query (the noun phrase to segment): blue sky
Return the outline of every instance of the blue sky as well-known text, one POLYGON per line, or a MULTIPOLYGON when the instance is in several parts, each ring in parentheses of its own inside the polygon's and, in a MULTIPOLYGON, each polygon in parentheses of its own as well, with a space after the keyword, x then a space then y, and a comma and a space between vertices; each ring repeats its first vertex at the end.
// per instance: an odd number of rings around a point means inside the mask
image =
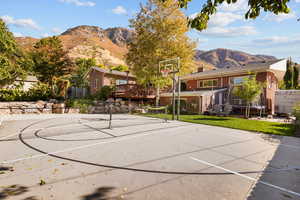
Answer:
MULTIPOLYGON (((239 50, 255 54, 264 54, 273 55, 279 58, 284 58, 290 56, 296 61, 300 63, 300 22, 296 22, 300 15, 300 0, 291 0, 289 5, 292 10, 290 14, 276 16, 269 13, 263 13, 255 20, 245 20, 243 15, 247 9, 247 0, 240 0, 233 6, 221 5, 217 14, 213 16, 206 31, 200 32, 192 30, 188 33, 190 37, 198 43, 198 48, 202 50, 208 50, 216 48, 225 48, 239 50)), ((128 27, 128 19, 132 18, 134 13, 138 12, 140 3, 145 3, 147 0, 40 0, 1 0, 0 13, 0 17, 7 23, 10 30, 17 36, 24 36, 41 37, 58 34, 71 27, 79 25, 95 25, 104 28, 120 26, 123 27, 128 27)), ((190 17, 202 7, 204 0, 193 0, 188 9, 183 11, 190 17)))

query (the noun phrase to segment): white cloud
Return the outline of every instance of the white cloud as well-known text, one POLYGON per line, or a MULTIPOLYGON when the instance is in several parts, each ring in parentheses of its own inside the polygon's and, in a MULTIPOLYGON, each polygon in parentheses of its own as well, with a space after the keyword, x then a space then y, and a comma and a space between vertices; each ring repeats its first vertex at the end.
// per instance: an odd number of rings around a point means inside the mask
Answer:
POLYGON ((51 29, 51 32, 55 34, 60 34, 62 32, 61 29, 55 27, 51 29))
POLYGON ((120 6, 115 7, 117 8, 112 9, 112 12, 115 14, 122 15, 123 14, 127 14, 127 11, 124 7, 120 6))
POLYGON ((97 4, 95 2, 89 1, 73 0, 59 0, 60 2, 73 4, 77 6, 84 6, 89 7, 93 7, 97 4))
POLYGON ((300 3, 300 0, 295 0, 295 2, 300 3))
POLYGON ((19 27, 29 28, 37 30, 40 30, 40 27, 31 19, 15 19, 12 17, 7 15, 5 16, 1 16, 0 18, 8 25, 13 25, 19 27))
POLYGON ((281 45, 296 44, 300 44, 300 35, 295 35, 290 37, 282 36, 275 36, 269 37, 253 40, 253 44, 256 45, 281 45))
POLYGON ((51 36, 47 33, 45 33, 41 35, 44 39, 45 38, 51 36))
MULTIPOLYGON (((285 20, 296 18, 296 14, 293 12, 291 12, 287 14, 281 13, 277 15, 272 13, 273 14, 268 13, 264 18, 264 20, 270 21, 281 22, 285 20)), ((300 0, 299 1, 300 3, 300 0)))
POLYGON ((218 37, 231 37, 246 36, 253 35, 257 34, 255 27, 251 26, 240 26, 238 27, 215 27, 209 28, 201 33, 202 34, 209 36, 218 37))
POLYGON ((245 11, 249 8, 248 4, 248 0, 239 0, 235 3, 229 4, 227 4, 226 0, 225 3, 222 4, 219 8, 221 11, 232 12, 236 12, 245 11))
POLYGON ((236 14, 228 12, 218 12, 212 16, 209 21, 208 26, 219 26, 223 27, 228 25, 238 20, 243 20, 243 16, 236 14))
POLYGON ((17 32, 13 32, 13 35, 16 37, 23 37, 25 36, 21 33, 17 32))

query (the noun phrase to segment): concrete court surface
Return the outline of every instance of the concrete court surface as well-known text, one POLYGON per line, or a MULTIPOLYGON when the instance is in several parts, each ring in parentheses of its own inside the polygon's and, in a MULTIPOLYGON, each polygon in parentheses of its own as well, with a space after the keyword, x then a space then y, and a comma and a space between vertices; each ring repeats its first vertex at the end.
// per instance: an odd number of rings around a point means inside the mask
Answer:
POLYGON ((3 121, 0 130, 0 199, 45 200, 102 200, 106 199, 151 200, 245 200, 283 200, 300 199, 300 138, 271 136, 218 127, 172 121, 164 124, 163 120, 130 115, 113 115, 112 129, 108 129, 108 115, 24 115, 22 116, 2 116, 3 121))

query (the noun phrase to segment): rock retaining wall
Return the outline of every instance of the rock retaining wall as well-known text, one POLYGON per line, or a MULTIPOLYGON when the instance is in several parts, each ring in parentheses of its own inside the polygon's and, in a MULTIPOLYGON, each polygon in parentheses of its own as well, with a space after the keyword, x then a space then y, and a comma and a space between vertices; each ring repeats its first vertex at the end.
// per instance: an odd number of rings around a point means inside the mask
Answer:
MULTIPOLYGON (((9 114, 48 114, 52 113, 53 109, 53 104, 55 103, 42 101, 38 101, 36 102, 0 102, 0 115, 9 114)), ((79 113, 79 111, 78 109, 74 109, 64 108, 63 114, 64 113, 79 113)))

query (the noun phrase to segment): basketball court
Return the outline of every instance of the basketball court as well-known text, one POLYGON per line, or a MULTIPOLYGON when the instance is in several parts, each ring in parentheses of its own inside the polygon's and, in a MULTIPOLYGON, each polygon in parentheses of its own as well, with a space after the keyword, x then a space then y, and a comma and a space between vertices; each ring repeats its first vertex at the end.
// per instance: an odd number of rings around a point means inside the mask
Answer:
POLYGON ((0 131, 0 199, 37 199, 74 200, 119 199, 142 200, 153 199, 176 200, 206 200, 279 199, 300 199, 300 138, 270 136, 225 128, 180 122, 129 115, 113 115, 112 129, 109 129, 109 115, 50 115, 46 117, 40 116, 17 118, 4 118, 0 131))

